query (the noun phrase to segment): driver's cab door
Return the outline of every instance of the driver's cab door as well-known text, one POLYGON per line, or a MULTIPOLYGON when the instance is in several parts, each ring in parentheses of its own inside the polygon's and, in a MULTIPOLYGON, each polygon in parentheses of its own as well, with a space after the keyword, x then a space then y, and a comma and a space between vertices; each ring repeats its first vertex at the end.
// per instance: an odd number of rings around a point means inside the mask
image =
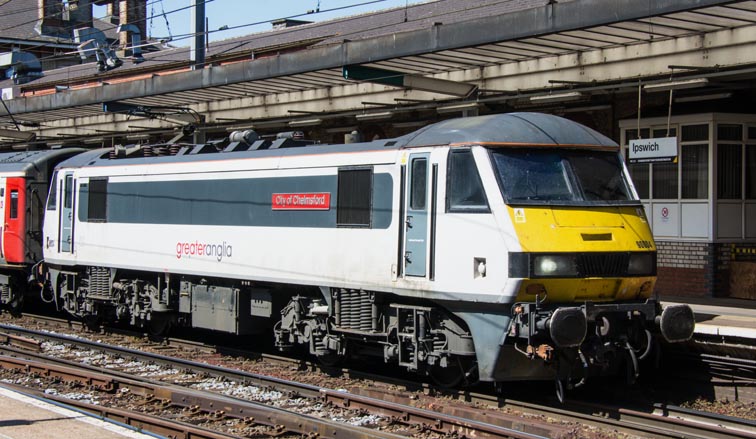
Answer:
POLYGON ((59 204, 60 234, 58 240, 58 253, 72 253, 74 248, 74 226, 75 180, 72 172, 68 171, 61 174, 58 181, 59 204))
POLYGON ((407 179, 404 212, 404 225, 405 229, 404 238, 404 270, 405 276, 418 277, 427 277, 430 222, 430 201, 429 197, 430 189, 430 153, 414 153, 409 155, 408 166, 406 167, 407 179))

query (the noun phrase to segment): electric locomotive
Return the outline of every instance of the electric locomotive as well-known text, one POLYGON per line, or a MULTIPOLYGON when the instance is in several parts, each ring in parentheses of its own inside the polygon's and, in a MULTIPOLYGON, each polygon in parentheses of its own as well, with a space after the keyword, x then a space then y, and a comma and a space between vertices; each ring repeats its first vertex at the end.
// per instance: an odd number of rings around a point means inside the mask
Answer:
POLYGON ((0 308, 16 312, 20 310, 29 287, 28 283, 31 267, 42 259, 42 223, 44 215, 44 201, 47 195, 49 184, 54 167, 61 161, 84 150, 70 148, 65 149, 8 152, 0 153, 0 217, 3 221, 0 225, 0 308))
POLYGON ((626 369, 637 375, 639 360, 650 353, 655 333, 671 341, 687 340, 693 333, 693 314, 688 306, 662 308, 652 297, 656 271, 656 249, 645 214, 631 183, 617 144, 591 129, 559 117, 529 112, 446 120, 398 138, 346 145, 315 145, 292 139, 260 139, 253 132, 237 133, 227 145, 159 145, 86 152, 59 165, 45 220, 46 287, 60 307, 81 318, 118 320, 157 329, 177 325, 241 334, 269 334, 281 350, 302 349, 328 363, 352 356, 378 359, 429 376, 450 387, 461 382, 557 379, 558 383, 626 369))

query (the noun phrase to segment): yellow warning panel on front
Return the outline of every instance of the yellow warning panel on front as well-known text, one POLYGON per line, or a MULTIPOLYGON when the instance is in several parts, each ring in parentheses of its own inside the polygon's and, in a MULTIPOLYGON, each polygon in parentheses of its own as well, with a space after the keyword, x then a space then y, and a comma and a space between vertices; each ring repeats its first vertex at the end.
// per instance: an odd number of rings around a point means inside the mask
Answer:
POLYGON ((626 251, 644 251, 655 250, 651 232, 641 207, 630 206, 614 207, 595 207, 529 206, 527 207, 509 207, 510 217, 524 252, 603 252, 626 251))

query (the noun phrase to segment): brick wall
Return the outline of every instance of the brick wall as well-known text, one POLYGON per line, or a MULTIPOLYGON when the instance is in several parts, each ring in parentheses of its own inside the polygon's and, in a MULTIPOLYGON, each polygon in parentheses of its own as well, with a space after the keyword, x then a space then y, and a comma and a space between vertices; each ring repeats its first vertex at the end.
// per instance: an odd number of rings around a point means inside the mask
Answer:
POLYGON ((655 291, 662 296, 681 296, 712 297, 721 280, 717 278, 715 269, 717 257, 715 246, 711 243, 699 242, 680 242, 656 241, 657 249, 657 269, 658 277, 655 291))
POLYGON ((662 296, 725 297, 730 295, 730 262, 735 261, 747 261, 756 262, 756 243, 720 243, 656 241, 657 249, 657 268, 658 277, 655 292, 662 296))

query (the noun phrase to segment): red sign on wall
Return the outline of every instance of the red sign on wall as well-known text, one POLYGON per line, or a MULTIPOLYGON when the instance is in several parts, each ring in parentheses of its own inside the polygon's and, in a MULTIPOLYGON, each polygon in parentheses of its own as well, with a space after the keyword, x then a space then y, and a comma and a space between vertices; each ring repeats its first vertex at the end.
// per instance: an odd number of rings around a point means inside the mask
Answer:
POLYGON ((272 193, 272 210, 330 210, 330 193, 272 193))

